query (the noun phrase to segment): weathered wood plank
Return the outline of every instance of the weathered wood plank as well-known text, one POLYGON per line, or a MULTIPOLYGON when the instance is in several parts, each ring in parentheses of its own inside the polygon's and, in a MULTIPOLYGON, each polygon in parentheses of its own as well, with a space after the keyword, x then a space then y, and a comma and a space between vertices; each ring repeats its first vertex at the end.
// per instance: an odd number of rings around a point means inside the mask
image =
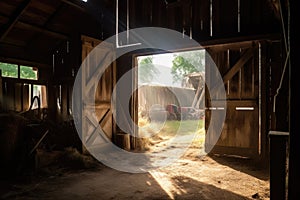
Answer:
POLYGON ((15 86, 15 91, 14 98, 15 96, 14 107, 15 109, 14 110, 19 112, 22 111, 22 84, 18 83, 14 84, 15 86))
POLYGON ((253 55, 253 48, 252 50, 251 48, 247 50, 233 67, 223 76, 223 82, 225 83, 233 77, 244 65, 253 55))
POLYGON ((0 110, 4 109, 3 108, 3 93, 2 78, 2 73, 0 69, 0 110))
POLYGON ((0 36, 0 41, 2 41, 7 35, 18 21, 21 16, 29 6, 32 0, 25 0, 16 10, 12 16, 9 21, 5 26, 5 27, 1 33, 0 36))

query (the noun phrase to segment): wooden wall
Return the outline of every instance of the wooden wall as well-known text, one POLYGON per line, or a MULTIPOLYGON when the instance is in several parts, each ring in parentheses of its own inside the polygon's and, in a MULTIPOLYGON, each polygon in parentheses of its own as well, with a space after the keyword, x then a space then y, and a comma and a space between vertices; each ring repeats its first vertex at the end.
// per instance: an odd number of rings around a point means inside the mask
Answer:
MULTIPOLYGON (((249 157, 257 160, 262 164, 266 164, 269 153, 269 142, 268 133, 275 128, 283 130, 287 127, 288 93, 287 79, 283 79, 283 86, 277 97, 276 113, 273 113, 273 109, 274 97, 277 91, 283 71, 283 58, 280 54, 282 49, 280 40, 276 41, 268 41, 262 40, 262 41, 227 44, 220 46, 213 46, 207 49, 208 52, 218 68, 223 78, 226 94, 226 100, 227 104, 226 117, 221 135, 211 153, 234 155, 249 157), (244 107, 251 110, 239 110, 244 107)), ((211 101, 209 91, 206 90, 206 119, 205 126, 207 131, 209 126, 213 126, 214 122, 210 120, 211 112, 211 101)), ((208 133, 206 143, 209 146, 214 139, 214 134, 208 133)), ((213 76, 208 69, 206 72, 206 82, 212 81, 209 79, 213 76)), ((207 69, 211 63, 207 63, 207 69)))
MULTIPOLYGON (((276 19, 273 11, 271 5, 268 0, 198 0, 183 0, 173 3, 167 4, 162 0, 130 0, 130 28, 135 28, 153 26, 167 28, 182 32, 184 31, 186 35, 191 36, 196 40, 200 42, 212 39, 244 36, 249 35, 258 35, 268 33, 276 33, 280 32, 279 23, 276 19)), ((120 31, 126 31, 126 4, 121 4, 119 9, 121 25, 120 31)))
MULTIPOLYGON (((32 100, 34 96, 33 94, 33 90, 32 89, 34 85, 38 85, 45 86, 45 83, 45 82, 40 81, 22 80, 14 78, 10 78, 2 77, 0 83, 1 90, 0 93, 0 110, 4 111, 19 112, 23 112, 28 111, 31 104, 30 100, 32 100)), ((41 102, 41 107, 47 107, 47 97, 46 92, 47 94, 46 88, 44 87, 43 91, 45 92, 42 95, 44 94, 44 100, 45 101, 41 102)))
MULTIPOLYGON (((221 134, 212 152, 222 154, 232 154, 249 157, 257 157, 260 153, 260 127, 259 123, 260 117, 260 103, 261 99, 260 94, 261 90, 259 70, 260 67, 259 62, 260 57, 259 52, 259 44, 249 42, 247 47, 245 43, 243 48, 241 44, 231 45, 227 45, 221 48, 210 47, 207 51, 218 68, 223 79, 226 93, 226 102, 227 106, 226 110, 226 117, 221 134)), ((219 119, 211 119, 211 112, 223 112, 211 106, 211 101, 217 99, 211 99, 210 95, 210 91, 206 90, 206 119, 205 126, 207 131, 210 126, 214 127, 214 125, 219 119)), ((215 80, 210 77, 215 77, 215 75, 211 74, 210 65, 212 64, 207 58, 206 71, 206 81, 213 85, 215 80)), ((212 133, 216 130, 212 129, 213 132, 207 132, 206 146, 210 147, 216 139, 217 133, 212 133)), ((261 97, 266 99, 266 96, 261 97)))
POLYGON ((48 107, 50 117, 52 120, 60 122, 72 120, 72 98, 73 86, 74 82, 77 72, 80 67, 81 63, 81 42, 79 34, 74 33, 70 39, 62 42, 57 47, 52 53, 51 57, 52 59, 52 64, 51 68, 43 69, 45 70, 44 74, 41 78, 47 80, 47 84, 49 104, 48 107), (59 107, 57 101, 59 98, 59 107))

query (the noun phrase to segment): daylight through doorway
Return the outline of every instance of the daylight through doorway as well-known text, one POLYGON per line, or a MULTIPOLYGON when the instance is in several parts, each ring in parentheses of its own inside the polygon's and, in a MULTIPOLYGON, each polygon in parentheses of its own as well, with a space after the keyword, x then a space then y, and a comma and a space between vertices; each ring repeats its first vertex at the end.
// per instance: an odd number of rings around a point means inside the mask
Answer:
POLYGON ((137 97, 138 107, 138 138, 137 149, 147 152, 166 151, 174 152, 175 148, 185 148, 191 135, 195 135, 191 145, 199 147, 198 149, 204 151, 205 135, 204 125, 205 115, 204 109, 205 87, 205 50, 195 50, 193 51, 188 51, 172 53, 168 53, 140 56, 136 58, 138 69, 137 79, 138 85, 138 93, 137 97), (181 138, 169 148, 168 144, 175 136, 181 138))

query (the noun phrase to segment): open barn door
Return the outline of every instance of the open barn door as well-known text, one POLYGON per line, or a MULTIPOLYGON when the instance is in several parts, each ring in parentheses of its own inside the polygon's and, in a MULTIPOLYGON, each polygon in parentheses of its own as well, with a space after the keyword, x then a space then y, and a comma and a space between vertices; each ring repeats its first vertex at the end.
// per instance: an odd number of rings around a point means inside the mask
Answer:
MULTIPOLYGON (((227 104, 226 116, 223 128, 219 139, 216 144, 211 143, 213 142, 212 134, 207 133, 206 138, 205 147, 209 149, 213 146, 211 154, 232 155, 245 157, 258 158, 261 149, 260 134, 260 107, 259 103, 261 98, 260 91, 260 71, 259 44, 254 42, 248 42, 248 43, 211 47, 206 50, 208 52, 219 70, 222 77, 226 92, 227 104)), ((214 122, 210 119, 212 110, 217 110, 221 108, 212 107, 211 102, 212 100, 209 95, 209 90, 205 94, 205 105, 206 109, 205 114, 205 128, 207 132, 209 126, 213 126, 214 122)), ((210 72, 209 68, 211 64, 206 58, 206 81, 210 81, 210 72)))
MULTIPOLYGON (((114 61, 109 67, 108 66, 102 76, 99 81, 98 79, 93 77, 93 73, 96 73, 92 69, 93 65, 99 65, 99 63, 104 62, 103 59, 113 60, 114 56, 111 49, 113 47, 108 44, 106 45, 101 45, 101 48, 108 48, 103 50, 103 54, 107 57, 101 58, 103 60, 98 60, 98 58, 92 58, 86 61, 86 65, 82 69, 82 81, 83 85, 82 91, 83 93, 82 98, 86 97, 90 95, 95 95, 95 102, 82 101, 85 102, 85 106, 84 111, 82 114, 82 140, 85 145, 92 148, 101 145, 105 144, 113 139, 113 133, 115 133, 115 126, 112 114, 111 99, 113 91, 116 81, 116 66, 114 61), (96 87, 96 91, 95 94, 84 94, 89 91, 88 87, 96 87), (100 127, 107 137, 104 137, 96 131, 100 127)), ((82 62, 95 47, 101 43, 101 41, 96 39, 85 36, 81 36, 82 44, 82 62)), ((83 152, 86 153, 87 151, 85 147, 83 147, 83 152)), ((97 49, 97 51, 102 51, 102 49, 100 50, 97 49)))

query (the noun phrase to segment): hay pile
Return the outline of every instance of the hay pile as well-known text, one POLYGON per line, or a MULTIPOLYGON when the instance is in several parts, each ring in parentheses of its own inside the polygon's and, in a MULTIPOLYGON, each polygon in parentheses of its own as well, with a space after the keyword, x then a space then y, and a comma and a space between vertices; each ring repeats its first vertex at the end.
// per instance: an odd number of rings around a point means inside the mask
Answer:
POLYGON ((40 150, 37 154, 37 169, 40 174, 56 175, 59 174, 66 172, 81 170, 92 170, 101 168, 102 165, 95 159, 92 156, 88 155, 82 154, 75 148, 71 147, 67 147, 62 151, 55 151, 49 152, 40 150))
POLYGON ((6 177, 17 176, 23 171, 26 166, 27 168, 30 161, 30 157, 29 154, 30 150, 33 146, 31 139, 31 134, 26 127, 28 120, 21 116, 14 113, 0 113, 0 154, 1 166, 0 177, 6 177))

